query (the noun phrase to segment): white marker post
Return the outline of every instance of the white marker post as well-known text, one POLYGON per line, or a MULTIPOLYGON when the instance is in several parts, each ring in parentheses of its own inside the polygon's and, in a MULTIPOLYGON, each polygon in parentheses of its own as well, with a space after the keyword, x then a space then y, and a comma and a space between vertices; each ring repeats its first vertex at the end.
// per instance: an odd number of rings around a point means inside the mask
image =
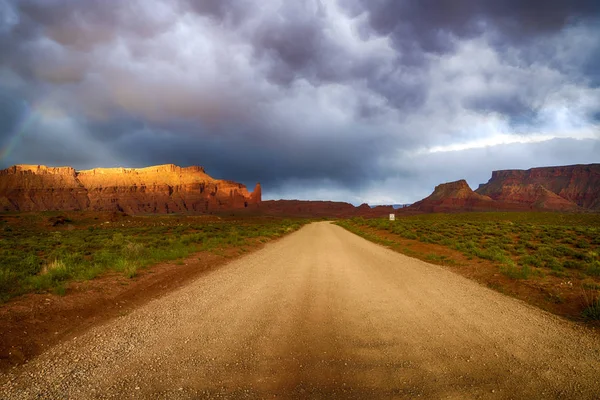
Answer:
POLYGON ((389 220, 391 221, 395 221, 395 214, 391 213, 393 214, 389 214, 389 220))

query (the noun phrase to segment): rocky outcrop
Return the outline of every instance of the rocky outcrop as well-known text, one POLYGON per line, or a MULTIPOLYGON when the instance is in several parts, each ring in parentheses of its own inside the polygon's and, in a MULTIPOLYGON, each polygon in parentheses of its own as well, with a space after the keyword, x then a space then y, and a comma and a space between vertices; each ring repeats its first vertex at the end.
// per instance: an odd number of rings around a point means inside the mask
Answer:
POLYGON ((184 168, 171 164, 142 168, 99 168, 90 170, 76 171, 70 167, 55 168, 35 165, 17 165, 0 171, 0 209, 4 211, 92 210, 97 211, 123 211, 129 213, 211 212, 244 208, 261 203, 260 184, 252 195, 244 185, 231 181, 214 179, 205 173, 204 168, 195 166, 184 168))
POLYGON ((502 186, 494 195, 497 202, 501 202, 509 204, 517 204, 527 206, 538 209, 557 211, 562 211, 575 210, 580 208, 573 202, 565 199, 550 191, 540 184, 514 184, 510 185, 502 186))
POLYGON ((550 210, 567 210, 579 207, 589 209, 600 210, 600 164, 590 164, 588 165, 580 165, 534 168, 527 170, 508 170, 494 171, 488 183, 480 185, 476 192, 490 197, 495 200, 515 204, 523 204, 550 210))
POLYGON ((584 209, 600 210, 600 164, 590 164, 559 167, 534 168, 529 170, 510 170, 494 171, 488 183, 480 185, 476 191, 472 191, 466 181, 462 180, 437 186, 432 194, 426 198, 414 204, 409 208, 416 211, 425 212, 474 211, 499 210, 536 210, 559 211, 580 211, 584 209))
POLYGON ((456 211, 460 210, 465 211, 485 211, 494 209, 497 205, 490 197, 481 195, 474 192, 469 186, 465 180, 441 184, 435 187, 434 191, 431 195, 420 201, 413 204, 410 209, 425 212, 441 212, 456 211))
POLYGON ((87 195, 87 191, 78 180, 76 171, 70 167, 60 167, 56 168, 34 165, 16 165, 4 170, 0 170, 0 206, 3 211, 28 211, 51 210, 76 210, 87 209, 89 205, 89 199, 87 195))
POLYGON ((262 190, 260 184, 261 183, 257 183, 255 187, 253 192, 251 193, 249 203, 252 204, 258 204, 261 202, 262 196, 262 190))

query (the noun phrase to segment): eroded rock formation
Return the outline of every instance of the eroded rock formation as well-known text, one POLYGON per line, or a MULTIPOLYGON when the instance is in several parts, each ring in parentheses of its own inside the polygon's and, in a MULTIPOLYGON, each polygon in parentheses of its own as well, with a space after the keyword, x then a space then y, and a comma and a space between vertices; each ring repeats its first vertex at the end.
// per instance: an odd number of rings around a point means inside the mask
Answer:
POLYGON ((588 165, 580 165, 534 168, 527 170, 508 170, 494 171, 488 183, 480 185, 476 192, 482 195, 486 195, 496 200, 510 203, 532 205, 539 208, 558 210, 574 209, 578 206, 582 208, 600 210, 600 164, 590 164, 588 165))
POLYGON ((17 165, 0 171, 0 209, 4 211, 92 210, 97 211, 123 211, 129 213, 203 212, 222 211, 240 209, 261 203, 261 192, 259 184, 251 195, 244 185, 231 181, 214 179, 205 173, 204 168, 195 166, 184 168, 171 164, 142 168, 99 168, 90 170, 76 171, 70 167, 60 167, 56 168, 34 165, 17 165))
POLYGON ((480 185, 476 191, 472 191, 466 181, 462 180, 437 186, 431 195, 411 206, 412 210, 423 212, 507 210, 581 211, 585 209, 600 210, 600 164, 592 164, 557 167, 534 168, 529 170, 510 170, 494 171, 488 183, 480 185))
POLYGON ((424 212, 440 212, 462 210, 467 211, 490 210, 495 208, 495 203, 490 197, 481 195, 474 192, 469 186, 465 180, 458 181, 441 184, 435 187, 434 191, 431 195, 420 201, 413 204, 410 209, 412 209, 424 212))

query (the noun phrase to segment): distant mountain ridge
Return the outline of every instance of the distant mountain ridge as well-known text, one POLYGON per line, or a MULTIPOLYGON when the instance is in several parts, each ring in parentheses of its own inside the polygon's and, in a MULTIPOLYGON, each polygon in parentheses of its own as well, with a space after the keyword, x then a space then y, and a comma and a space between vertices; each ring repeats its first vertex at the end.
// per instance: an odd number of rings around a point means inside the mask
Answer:
POLYGON ((473 191, 464 180, 438 185, 430 196, 412 205, 410 209, 423 212, 478 211, 493 210, 540 210, 557 211, 600 210, 600 164, 590 164, 555 167, 534 168, 527 170, 507 170, 493 171, 491 179, 485 184, 481 184, 477 190, 473 191))
POLYGON ((485 184, 480 185, 476 192, 490 197, 495 200, 521 204, 536 205, 542 208, 559 209, 572 205, 587 209, 600 210, 600 164, 590 164, 586 165, 576 165, 534 168, 526 170, 506 170, 494 171, 490 180, 485 184))
POLYGON ((369 206, 365 204, 355 207, 348 203, 320 201, 281 200, 263 202, 260 183, 251 194, 244 184, 211 178, 200 166, 182 167, 170 164, 141 168, 100 168, 78 171, 71 167, 48 167, 41 165, 16 165, 0 171, 0 211, 48 211, 57 210, 122 211, 130 213, 215 212, 239 211, 267 215, 318 217, 382 217, 392 213, 404 215, 427 212, 487 211, 498 210, 600 211, 600 164, 534 168, 527 170, 508 170, 494 171, 490 180, 473 192, 464 179, 438 185, 430 196, 414 204, 397 209, 393 206, 369 206))
POLYGON ((206 212, 246 208, 261 202, 261 187, 258 183, 253 193, 249 193, 245 185, 231 181, 215 179, 206 174, 202 167, 194 166, 184 168, 171 164, 140 168, 100 168, 78 171, 71 167, 48 167, 41 165, 16 165, 0 171, 0 211, 40 211, 63 210, 118 211, 132 213, 162 213, 191 211, 206 212))
POLYGON ((429 196, 409 207, 411 209, 429 213, 433 212, 466 211, 487 211, 496 209, 499 205, 489 197, 475 193, 469 186, 465 180, 458 181, 441 184, 435 187, 434 192, 429 196))

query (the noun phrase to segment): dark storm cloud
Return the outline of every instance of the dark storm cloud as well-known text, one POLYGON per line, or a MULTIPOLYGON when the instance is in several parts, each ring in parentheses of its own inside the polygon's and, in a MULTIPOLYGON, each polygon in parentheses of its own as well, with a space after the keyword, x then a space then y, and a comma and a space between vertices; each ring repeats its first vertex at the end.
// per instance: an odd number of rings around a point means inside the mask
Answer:
POLYGON ((427 52, 443 52, 452 50, 454 46, 452 38, 468 38, 480 35, 492 28, 507 41, 518 42, 526 41, 533 36, 553 33, 560 30, 570 23, 598 19, 600 12, 600 3, 594 0, 576 0, 572 1, 556 0, 483 0, 432 0, 410 1, 380 0, 373 1, 361 0, 348 0, 343 2, 347 5, 349 12, 355 16, 365 11, 368 15, 368 23, 375 34, 391 35, 395 44, 405 51, 413 50, 417 47, 427 52))
POLYGON ((15 92, 8 90, 4 91, 0 91, 0 132, 4 134, 0 134, 0 146, 4 147, 14 134, 17 129, 19 124, 27 112, 26 107, 27 109, 26 103, 21 101, 15 101, 15 92))
MULTIPOLYGON (((335 2, 313 0, 256 2, 247 0, 150 0, 125 2, 118 0, 0 0, 0 146, 10 142, 20 119, 30 113, 38 119, 3 163, 73 164, 77 168, 123 165, 133 167, 163 163, 204 165, 210 174, 247 183, 262 182, 267 192, 293 197, 296 183, 325 195, 387 198, 382 191, 420 193, 426 185, 455 177, 445 163, 465 153, 427 153, 430 148, 494 141, 494 135, 515 133, 524 136, 556 132, 575 143, 560 160, 577 160, 577 134, 590 140, 593 124, 598 124, 600 51, 597 1, 443 1, 342 0, 335 2)), ((506 159, 505 163, 521 160, 525 153, 506 159)), ((451 171, 457 175, 470 170, 462 167, 451 171)))
POLYGON ((182 0, 182 5, 188 7, 195 12, 215 19, 222 23, 227 23, 233 25, 239 25, 247 16, 253 12, 257 5, 250 1, 244 0, 182 0))
POLYGON ((520 126, 526 126, 532 124, 537 119, 537 107, 531 106, 531 100, 518 93, 512 92, 508 93, 494 93, 482 94, 466 98, 464 103, 465 107, 476 112, 485 113, 495 112, 506 115, 512 126, 516 128, 520 126))
MULTIPOLYGON (((339 52, 336 48, 325 40, 323 33, 324 25, 317 14, 313 17, 306 15, 298 20, 298 14, 290 12, 279 16, 278 20, 271 24, 259 27, 255 35, 254 44, 258 58, 268 58, 271 62, 270 75, 275 82, 288 84, 296 79, 301 75, 308 77, 312 80, 319 79, 327 80, 335 75, 333 66, 328 65, 327 58, 328 51, 339 52)), ((336 56, 328 59, 338 59, 336 56)))
POLYGON ((589 83, 596 88, 600 87, 600 40, 597 40, 594 48, 590 49, 588 55, 585 59, 582 65, 582 74, 589 79, 589 83))
POLYGON ((227 137, 209 134, 201 135, 203 139, 198 141, 198 132, 190 132, 173 134, 169 131, 140 129, 123 136, 115 142, 113 151, 128 159, 128 166, 137 167, 159 163, 169 163, 176 159, 183 165, 193 165, 202 159, 202 164, 212 176, 225 179, 233 177, 251 187, 259 180, 264 187, 273 189, 291 178, 303 180, 322 180, 333 177, 336 182, 347 188, 358 189, 379 173, 370 165, 374 155, 382 152, 382 144, 371 140, 359 138, 343 141, 328 137, 308 142, 297 140, 283 140, 266 144, 252 140, 247 134, 227 137), (144 152, 134 151, 143 140, 144 152), (357 158, 357 153, 363 156, 357 158))

